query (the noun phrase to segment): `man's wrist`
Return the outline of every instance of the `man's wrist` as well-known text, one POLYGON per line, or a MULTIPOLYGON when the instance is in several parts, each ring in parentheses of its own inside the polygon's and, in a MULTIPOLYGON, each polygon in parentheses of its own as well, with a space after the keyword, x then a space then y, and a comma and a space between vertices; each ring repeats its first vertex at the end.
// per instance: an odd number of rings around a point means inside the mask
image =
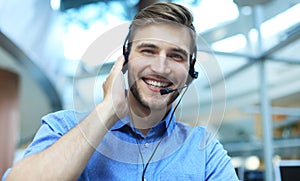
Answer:
POLYGON ((102 102, 96 106, 95 113, 97 117, 98 120, 99 118, 101 122, 105 125, 107 129, 110 129, 115 123, 119 118, 118 117, 116 113, 116 111, 113 106, 111 102, 105 101, 102 102))

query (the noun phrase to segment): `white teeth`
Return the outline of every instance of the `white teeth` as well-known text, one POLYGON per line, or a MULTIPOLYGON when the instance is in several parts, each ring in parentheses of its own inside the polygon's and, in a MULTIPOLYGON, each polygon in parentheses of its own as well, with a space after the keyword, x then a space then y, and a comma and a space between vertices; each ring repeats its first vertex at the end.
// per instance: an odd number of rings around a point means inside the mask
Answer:
POLYGON ((169 84, 168 83, 155 81, 153 80, 145 80, 146 83, 152 86, 159 87, 165 87, 169 84))

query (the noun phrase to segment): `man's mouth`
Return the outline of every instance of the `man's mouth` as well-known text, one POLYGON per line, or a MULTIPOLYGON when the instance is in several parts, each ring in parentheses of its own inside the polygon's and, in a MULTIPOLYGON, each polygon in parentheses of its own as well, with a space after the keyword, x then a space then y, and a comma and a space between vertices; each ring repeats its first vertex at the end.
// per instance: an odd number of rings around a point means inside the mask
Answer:
POLYGON ((145 78, 143 79, 146 84, 154 88, 165 88, 170 86, 171 85, 173 84, 170 82, 160 81, 151 79, 147 79, 145 78))

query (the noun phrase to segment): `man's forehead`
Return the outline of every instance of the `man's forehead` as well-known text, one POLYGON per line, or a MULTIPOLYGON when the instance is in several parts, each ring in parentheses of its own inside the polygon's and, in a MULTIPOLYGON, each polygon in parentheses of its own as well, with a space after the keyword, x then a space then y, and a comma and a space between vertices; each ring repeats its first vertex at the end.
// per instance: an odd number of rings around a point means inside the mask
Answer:
POLYGON ((168 29, 168 31, 175 32, 177 31, 182 33, 193 34, 193 31, 188 27, 184 25, 176 23, 172 23, 166 22, 168 23, 151 23, 143 25, 137 26, 134 27, 134 31, 138 32, 139 31, 145 31, 145 29, 152 29, 150 30, 156 29, 156 31, 164 31, 164 29, 168 29))
POLYGON ((167 44, 170 46, 179 47, 185 50, 189 50, 194 40, 191 38, 193 38, 189 29, 183 26, 177 26, 175 27, 168 24, 161 25, 159 26, 156 24, 151 24, 151 25, 140 27, 136 29, 132 38, 131 41, 137 43, 146 42, 148 43, 167 44))

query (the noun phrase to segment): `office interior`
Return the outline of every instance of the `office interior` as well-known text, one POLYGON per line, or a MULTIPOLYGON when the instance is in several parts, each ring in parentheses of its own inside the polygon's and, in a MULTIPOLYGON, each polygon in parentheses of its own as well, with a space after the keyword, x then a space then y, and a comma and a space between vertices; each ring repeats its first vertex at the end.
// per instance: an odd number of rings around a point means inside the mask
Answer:
MULTIPOLYGON (((184 97, 177 114, 178 120, 188 124, 206 126, 220 140, 231 157, 240 180, 261 180, 272 181, 278 179, 278 166, 281 161, 291 161, 299 170, 300 150, 300 10, 300 0, 170 0, 188 7, 194 14, 194 23, 198 36, 197 69, 200 75, 193 83, 184 97)), ((0 5, 0 173, 2 175, 7 168, 20 159, 26 147, 32 140, 41 123, 41 118, 46 114, 63 109, 90 110, 102 99, 102 84, 117 57, 121 53, 123 39, 119 40, 118 36, 125 38, 126 33, 117 31, 127 26, 136 12, 157 0, 135 0, 131 1, 111 0, 39 0, 7 1, 1 0, 0 5), (82 59, 97 39, 104 45, 97 49, 98 53, 92 54, 97 62, 90 63, 82 59), (115 37, 118 44, 109 53, 105 48, 115 37), (110 35, 112 39, 105 39, 105 35, 110 35)))

